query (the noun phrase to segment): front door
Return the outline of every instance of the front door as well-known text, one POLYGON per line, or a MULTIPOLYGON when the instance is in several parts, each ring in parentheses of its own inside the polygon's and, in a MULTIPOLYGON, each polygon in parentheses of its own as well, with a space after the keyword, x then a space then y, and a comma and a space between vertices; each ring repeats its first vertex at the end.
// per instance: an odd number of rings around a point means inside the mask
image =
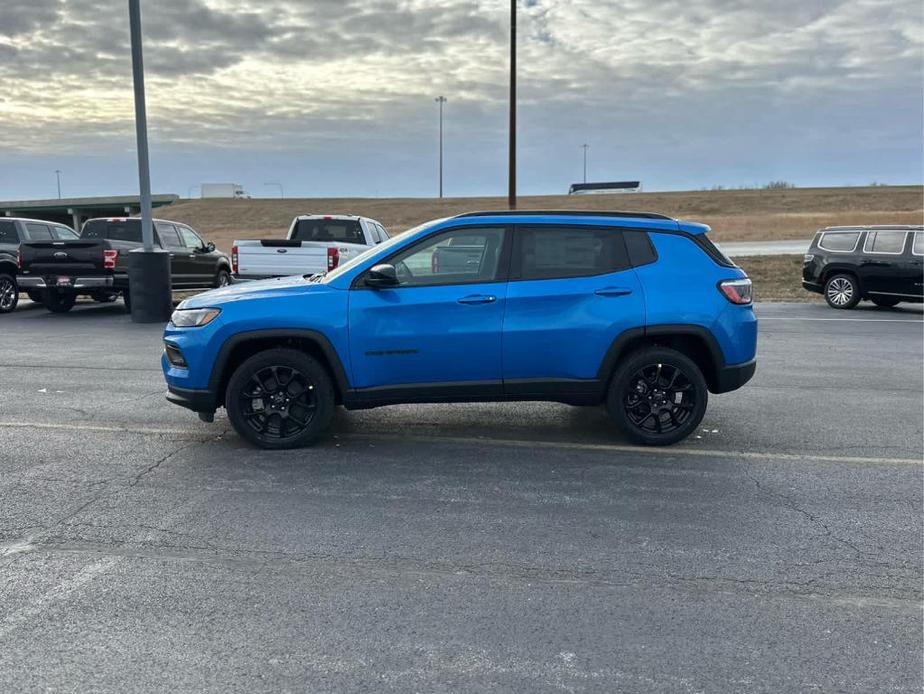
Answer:
POLYGON ((397 253, 385 261, 395 266, 400 285, 390 288, 374 289, 364 285, 362 275, 350 290, 349 334, 354 387, 358 389, 402 387, 410 395, 416 390, 425 396, 451 393, 462 395, 469 390, 484 393, 501 393, 501 336, 506 296, 506 248, 508 233, 505 227, 468 227, 448 230, 397 253))
POLYGON ((204 242, 192 229, 183 225, 176 225, 186 249, 190 265, 190 279, 192 286, 200 287, 211 286, 214 280, 215 268, 214 260, 211 254, 207 252, 204 242))
POLYGON ((553 389, 583 391, 584 387, 591 388, 606 354, 616 337, 625 330, 645 325, 645 303, 639 280, 629 263, 622 230, 597 227, 537 225, 516 227, 503 337, 503 372, 506 391, 511 394, 543 393, 553 389))
POLYGON ((902 278, 904 261, 904 251, 908 234, 906 231, 884 230, 872 230, 867 232, 859 269, 861 285, 864 292, 888 294, 903 294, 902 278))
POLYGON ((175 226, 165 222, 155 222, 155 229, 162 248, 170 253, 171 281, 173 287, 189 286, 189 277, 193 271, 187 250, 181 239, 175 226))

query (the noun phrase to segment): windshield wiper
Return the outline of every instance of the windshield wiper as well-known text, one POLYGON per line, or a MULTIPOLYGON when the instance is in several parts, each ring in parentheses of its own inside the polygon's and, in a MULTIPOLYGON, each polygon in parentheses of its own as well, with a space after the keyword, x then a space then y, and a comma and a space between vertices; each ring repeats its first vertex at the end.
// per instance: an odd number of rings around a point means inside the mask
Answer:
POLYGON ((310 282, 317 282, 327 275, 327 271, 323 271, 323 272, 311 274, 306 274, 302 277, 310 282))

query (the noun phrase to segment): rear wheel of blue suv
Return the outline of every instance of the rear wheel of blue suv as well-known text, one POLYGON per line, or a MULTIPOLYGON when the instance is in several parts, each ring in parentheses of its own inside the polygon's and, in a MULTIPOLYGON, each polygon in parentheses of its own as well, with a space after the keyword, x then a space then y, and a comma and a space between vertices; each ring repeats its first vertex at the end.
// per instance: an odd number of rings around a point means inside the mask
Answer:
POLYGON ((237 433, 257 446, 286 449, 312 442, 327 429, 334 406, 358 409, 405 403, 550 401, 583 406, 606 405, 617 430, 633 441, 650 445, 674 444, 694 432, 704 417, 709 395, 738 389, 754 375, 757 332, 749 279, 705 238, 708 227, 652 214, 551 212, 545 213, 477 213, 426 224, 385 242, 323 276, 285 278, 216 289, 183 302, 165 331, 163 364, 170 400, 197 412, 207 422, 224 406, 237 433))

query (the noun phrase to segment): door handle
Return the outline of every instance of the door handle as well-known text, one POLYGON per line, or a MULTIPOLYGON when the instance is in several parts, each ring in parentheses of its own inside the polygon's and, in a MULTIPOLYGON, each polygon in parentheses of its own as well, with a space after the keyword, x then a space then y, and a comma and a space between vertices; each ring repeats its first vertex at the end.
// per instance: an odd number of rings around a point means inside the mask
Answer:
POLYGON ((459 299, 458 303, 467 305, 471 305, 492 303, 496 301, 496 297, 492 295, 471 295, 459 299))
POLYGON ((594 294, 601 296, 624 296, 632 293, 632 288, 611 286, 609 287, 604 287, 596 290, 594 294))

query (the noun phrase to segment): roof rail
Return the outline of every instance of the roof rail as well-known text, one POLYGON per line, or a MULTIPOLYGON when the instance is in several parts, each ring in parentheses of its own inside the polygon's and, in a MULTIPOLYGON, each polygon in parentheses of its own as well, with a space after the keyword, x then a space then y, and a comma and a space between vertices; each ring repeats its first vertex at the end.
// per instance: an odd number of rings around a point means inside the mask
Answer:
POLYGON ((668 220, 677 221, 673 218, 659 213, 643 212, 619 211, 563 210, 503 210, 501 211, 484 211, 465 213, 456 216, 455 218, 462 218, 488 216, 519 216, 542 215, 577 216, 600 217, 639 218, 668 220))

